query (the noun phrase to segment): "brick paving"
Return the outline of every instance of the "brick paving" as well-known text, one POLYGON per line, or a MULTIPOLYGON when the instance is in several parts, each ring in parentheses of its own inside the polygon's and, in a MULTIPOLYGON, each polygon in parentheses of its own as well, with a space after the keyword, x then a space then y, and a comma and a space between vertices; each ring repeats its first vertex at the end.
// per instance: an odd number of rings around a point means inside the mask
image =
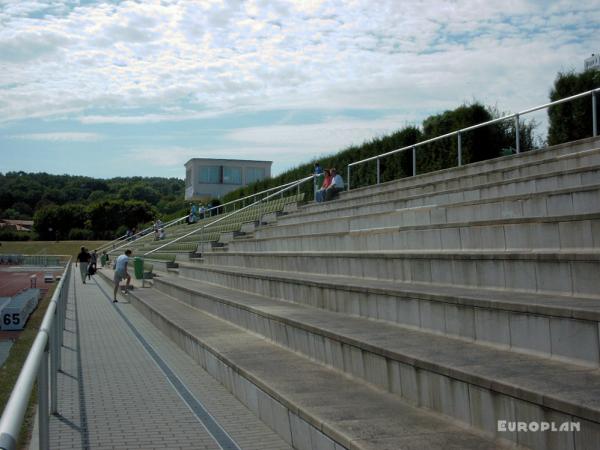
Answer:
POLYGON ((59 415, 50 417, 50 444, 52 449, 216 449, 220 447, 176 390, 116 310, 117 307, 161 358, 241 449, 281 450, 291 448, 204 370, 143 317, 121 295, 119 304, 113 304, 105 294, 112 295, 112 287, 96 275, 94 282, 83 285, 79 277, 73 275, 70 290, 61 371, 58 381, 59 415))

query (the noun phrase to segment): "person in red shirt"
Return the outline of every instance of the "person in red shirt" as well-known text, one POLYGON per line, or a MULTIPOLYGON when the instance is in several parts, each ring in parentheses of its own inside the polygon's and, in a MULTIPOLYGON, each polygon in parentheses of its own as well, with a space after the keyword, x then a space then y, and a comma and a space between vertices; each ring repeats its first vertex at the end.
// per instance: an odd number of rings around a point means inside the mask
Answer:
POLYGON ((329 186, 331 183, 331 173, 329 169, 325 169, 324 172, 324 178, 321 189, 318 190, 316 194, 316 201, 319 202, 323 202, 325 199, 325 194, 326 190, 329 186))

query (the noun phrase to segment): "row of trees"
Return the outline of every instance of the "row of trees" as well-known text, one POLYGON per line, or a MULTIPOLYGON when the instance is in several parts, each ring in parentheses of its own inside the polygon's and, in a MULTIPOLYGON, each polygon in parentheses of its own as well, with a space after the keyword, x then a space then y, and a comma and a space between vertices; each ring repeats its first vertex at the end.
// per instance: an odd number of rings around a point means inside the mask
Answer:
POLYGON ((154 205, 160 215, 171 215, 186 209, 186 205, 183 200, 184 192, 184 181, 176 178, 144 178, 140 177, 116 178, 106 180, 80 176, 60 175, 52 175, 45 173, 8 172, 0 175, 0 218, 13 219, 32 219, 35 212, 44 207, 54 205, 60 206, 65 205, 97 203, 107 201, 141 201, 154 205))
POLYGON ((125 201, 107 200, 109 201, 96 202, 86 205, 79 204, 53 205, 42 207, 34 214, 34 227, 40 240, 56 240, 67 239, 71 240, 94 239, 111 239, 118 235, 124 234, 127 229, 132 229, 152 221, 158 213, 155 207, 144 201, 131 200, 125 201))
POLYGON ((41 173, 10 172, 0 175, 0 218, 34 220, 34 233, 18 232, 5 228, 0 231, 0 240, 21 240, 108 239, 124 233, 127 229, 145 225, 157 217, 166 220, 186 214, 188 208, 183 199, 184 193, 184 181, 176 178, 144 178, 140 177, 116 178, 106 180, 87 177, 41 173))

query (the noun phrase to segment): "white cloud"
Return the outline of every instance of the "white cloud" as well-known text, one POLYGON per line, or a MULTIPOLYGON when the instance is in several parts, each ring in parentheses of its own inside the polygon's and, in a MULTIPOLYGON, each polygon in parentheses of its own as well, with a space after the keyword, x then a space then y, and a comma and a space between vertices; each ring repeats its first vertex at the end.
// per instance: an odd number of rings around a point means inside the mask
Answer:
MULTIPOLYGON (((141 142, 124 154, 141 163, 177 169, 191 157, 263 158, 275 160, 275 171, 383 134, 467 101, 478 100, 512 113, 547 101, 549 88, 559 70, 583 67, 583 59, 597 49, 597 34, 600 12, 596 0, 569 1, 511 0, 500 2, 473 0, 414 2, 355 0, 237 0, 113 2, 85 3, 55 0, 48 2, 0 0, 0 125, 31 118, 61 119, 57 123, 73 120, 92 129, 120 124, 119 133, 127 134, 127 126, 192 121, 241 113, 248 115, 267 111, 318 110, 331 116, 321 123, 306 125, 276 125, 240 128, 223 137, 219 148, 189 150, 174 137, 162 140, 166 148, 155 148, 155 143, 141 142), (378 110, 379 120, 359 120, 339 115, 341 110, 378 110)), ((54 132, 13 135, 13 139, 61 141, 110 140, 112 135, 54 132)), ((118 135, 130 144, 132 137, 118 135)))
POLYGON ((164 148, 141 148, 131 149, 123 156, 128 160, 146 164, 150 166, 171 168, 178 167, 183 171, 184 164, 191 158, 199 157, 197 150, 177 147, 166 147, 164 148))
POLYGON ((38 133, 20 134, 8 136, 8 138, 22 140, 43 141, 60 142, 94 142, 102 140, 105 136, 95 133, 73 132, 51 132, 49 133, 38 133))
POLYGON ((166 122, 175 122, 191 120, 196 120, 216 116, 214 112, 208 113, 186 112, 176 111, 176 112, 157 114, 129 115, 82 115, 77 119, 83 124, 89 125, 96 124, 108 124, 135 125, 166 122))
POLYGON ((474 0, 426 2, 367 1, 251 1, 163 2, 157 1, 106 3, 78 6, 56 1, 52 6, 53 15, 27 17, 29 13, 45 11, 43 5, 36 2, 2 2, 0 41, 0 87, 1 98, 0 122, 36 115, 54 115, 57 111, 122 106, 173 106, 187 101, 209 111, 221 111, 245 105, 269 109, 277 105, 310 106, 312 101, 331 109, 350 107, 397 108, 399 104, 425 103, 439 99, 452 101, 475 94, 500 100, 508 94, 493 87, 506 80, 521 92, 533 92, 540 98, 547 93, 539 91, 540 78, 550 82, 561 65, 581 65, 595 35, 584 30, 594 30, 600 18, 596 1, 538 3, 518 0, 499 3, 474 0), (532 54, 544 61, 542 68, 532 63, 532 54), (353 102, 346 93, 352 92, 361 100, 353 102))

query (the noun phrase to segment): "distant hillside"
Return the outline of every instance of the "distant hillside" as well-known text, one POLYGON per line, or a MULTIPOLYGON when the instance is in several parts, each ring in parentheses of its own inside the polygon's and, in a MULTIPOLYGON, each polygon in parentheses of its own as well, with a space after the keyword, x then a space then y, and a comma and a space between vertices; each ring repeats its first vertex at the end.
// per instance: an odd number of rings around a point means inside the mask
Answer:
POLYGON ((147 202, 156 208, 160 215, 170 215, 187 209, 184 200, 184 181, 174 178, 142 177, 114 178, 106 180, 80 176, 62 175, 53 175, 41 173, 9 172, 5 174, 0 173, 0 218, 9 219, 32 219, 36 210, 49 205, 61 206, 71 204, 80 204, 84 205, 106 201, 125 201, 134 200, 147 202))
POLYGON ((184 181, 174 178, 147 178, 141 177, 115 178, 106 180, 80 176, 54 175, 43 173, 8 172, 0 175, 0 219, 34 219, 34 233, 16 231, 6 228, 0 231, 0 240, 28 240, 32 239, 51 240, 109 239, 124 233, 127 228, 141 227, 158 217, 164 220, 184 215, 188 208, 184 200, 184 181))

